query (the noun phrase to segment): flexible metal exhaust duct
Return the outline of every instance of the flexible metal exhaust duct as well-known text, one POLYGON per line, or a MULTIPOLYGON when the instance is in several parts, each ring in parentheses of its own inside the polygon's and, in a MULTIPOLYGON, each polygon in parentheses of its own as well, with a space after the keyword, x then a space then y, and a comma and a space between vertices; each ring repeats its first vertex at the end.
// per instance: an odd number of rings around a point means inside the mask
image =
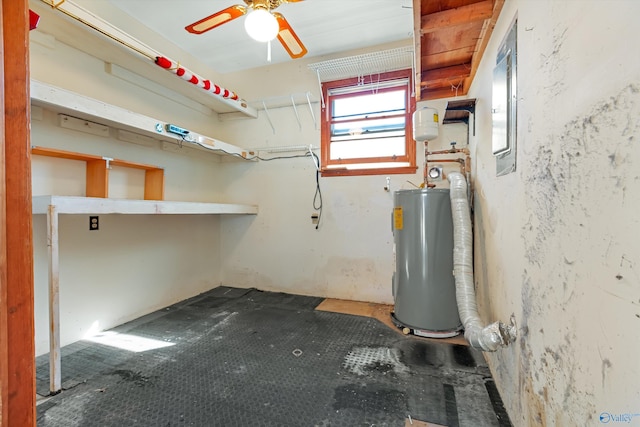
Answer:
POLYGON ((467 191, 467 184, 463 174, 456 172, 452 172, 447 175, 450 183, 450 196, 453 220, 454 238, 454 271, 456 290, 456 297, 459 314, 465 330, 464 336, 473 347, 485 351, 496 351, 499 347, 508 345, 516 339, 516 329, 512 315, 510 326, 500 322, 496 322, 484 327, 478 314, 473 276, 473 257, 472 244, 473 240, 467 191))

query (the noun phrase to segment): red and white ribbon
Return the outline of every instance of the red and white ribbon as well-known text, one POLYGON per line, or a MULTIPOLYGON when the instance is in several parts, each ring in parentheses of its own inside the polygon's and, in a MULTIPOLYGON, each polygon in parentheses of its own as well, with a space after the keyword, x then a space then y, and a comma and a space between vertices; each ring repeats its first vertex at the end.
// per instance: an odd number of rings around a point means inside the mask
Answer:
POLYGON ((195 85, 212 94, 225 99, 229 99, 238 101, 239 99, 238 95, 234 92, 221 87, 208 80, 203 78, 165 57, 156 57, 155 63, 161 67, 167 69, 183 79, 195 85))

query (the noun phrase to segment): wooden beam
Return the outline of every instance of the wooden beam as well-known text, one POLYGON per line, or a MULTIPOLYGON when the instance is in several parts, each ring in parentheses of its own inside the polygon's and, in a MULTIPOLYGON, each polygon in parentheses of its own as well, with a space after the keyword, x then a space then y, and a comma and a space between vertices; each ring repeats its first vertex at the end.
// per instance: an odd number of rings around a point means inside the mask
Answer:
POLYGON ((164 169, 157 166, 145 164, 118 159, 114 159, 109 162, 113 166, 132 168, 138 169, 149 170, 162 170, 164 169))
POLYGON ((426 87, 434 87, 441 86, 444 84, 454 84, 470 76, 471 68, 471 63, 464 64, 440 68, 423 72, 421 80, 422 81, 421 86, 426 87))
POLYGON ((463 24, 471 22, 484 20, 492 17, 493 9, 493 0, 486 0, 481 2, 475 3, 422 16, 421 21, 421 27, 423 34, 433 32, 445 28, 463 24))
POLYGON ((422 37, 421 24, 421 0, 413 0, 413 12, 414 22, 413 26, 414 56, 414 80, 415 100, 420 101, 421 92, 420 87, 421 80, 420 78, 422 66, 421 61, 421 41, 422 37))
POLYGON ((50 385, 50 391, 53 395, 61 390, 61 374, 60 331, 59 296, 59 250, 58 227, 58 214, 55 205, 49 205, 47 215, 47 241, 49 261, 49 338, 50 351, 49 355, 50 385))
POLYGON ((6 203, 5 217, 6 233, 6 266, 7 293, 0 310, 7 313, 5 337, 12 347, 6 358, 8 372, 6 387, 9 401, 2 408, 3 418, 8 420, 7 425, 28 427, 35 426, 35 359, 34 326, 32 198, 31 184, 29 39, 28 30, 29 13, 28 0, 2 0, 2 23, 4 90, 5 191, 6 203))
POLYGON ((31 151, 33 155, 41 155, 43 156, 59 158, 71 160, 87 161, 94 160, 102 160, 104 157, 99 156, 67 151, 53 148, 41 147, 34 146, 31 151))
POLYGON ((433 89, 432 90, 423 88, 421 96, 423 100, 432 100, 436 99, 449 98, 459 96, 463 96, 467 94, 468 89, 462 84, 457 88, 453 87, 433 89))
POLYGON ((504 5, 505 0, 495 0, 495 4, 492 13, 491 19, 486 22, 481 32, 480 38, 478 40, 472 60, 472 66, 470 75, 465 82, 465 87, 470 87, 478 68, 480 62, 483 56, 496 23, 504 5))
MULTIPOLYGON (((5 117, 4 96, 4 68, 3 61, 4 55, 3 40, 4 36, 3 29, 2 20, 0 17, 0 89, 0 133, 0 426, 8 426, 9 422, 8 399, 9 389, 8 385, 9 381, 8 358, 8 318, 7 314, 8 308, 7 298, 8 294, 8 287, 6 271, 7 267, 6 236, 6 202, 5 179, 5 130, 4 121, 5 117)), ((0 16, 2 16, 3 3, 0 1, 0 16)))
POLYGON ((164 200, 164 169, 150 169, 145 172, 144 200, 164 200))
POLYGON ((423 70, 428 69, 426 70, 436 67, 446 67, 468 62, 472 60, 474 47, 472 46, 468 46, 449 51, 442 52, 434 54, 424 55, 421 58, 423 70))
POLYGON ((86 186, 85 191, 87 197, 97 197, 104 198, 108 197, 109 185, 109 170, 107 166, 107 161, 103 159, 96 160, 91 160, 86 162, 86 186))

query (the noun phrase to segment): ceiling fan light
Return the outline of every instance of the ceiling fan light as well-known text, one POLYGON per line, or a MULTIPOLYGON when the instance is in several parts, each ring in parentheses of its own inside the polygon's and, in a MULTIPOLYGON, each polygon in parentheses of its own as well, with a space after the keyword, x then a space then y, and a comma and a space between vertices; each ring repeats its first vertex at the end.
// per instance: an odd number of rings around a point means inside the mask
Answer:
POLYGON ((268 11, 264 9, 255 9, 248 14, 245 20, 245 29, 250 37, 257 41, 264 42, 273 40, 277 35, 279 30, 279 26, 276 18, 268 11))

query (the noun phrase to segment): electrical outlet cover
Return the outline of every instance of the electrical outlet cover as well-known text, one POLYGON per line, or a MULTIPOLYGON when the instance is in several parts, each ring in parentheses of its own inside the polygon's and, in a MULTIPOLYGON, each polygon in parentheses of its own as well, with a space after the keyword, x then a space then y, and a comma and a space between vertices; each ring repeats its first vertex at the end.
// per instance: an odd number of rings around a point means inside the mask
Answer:
POLYGON ((99 217, 97 216, 90 216, 89 219, 90 220, 89 229, 91 231, 99 230, 99 217))

